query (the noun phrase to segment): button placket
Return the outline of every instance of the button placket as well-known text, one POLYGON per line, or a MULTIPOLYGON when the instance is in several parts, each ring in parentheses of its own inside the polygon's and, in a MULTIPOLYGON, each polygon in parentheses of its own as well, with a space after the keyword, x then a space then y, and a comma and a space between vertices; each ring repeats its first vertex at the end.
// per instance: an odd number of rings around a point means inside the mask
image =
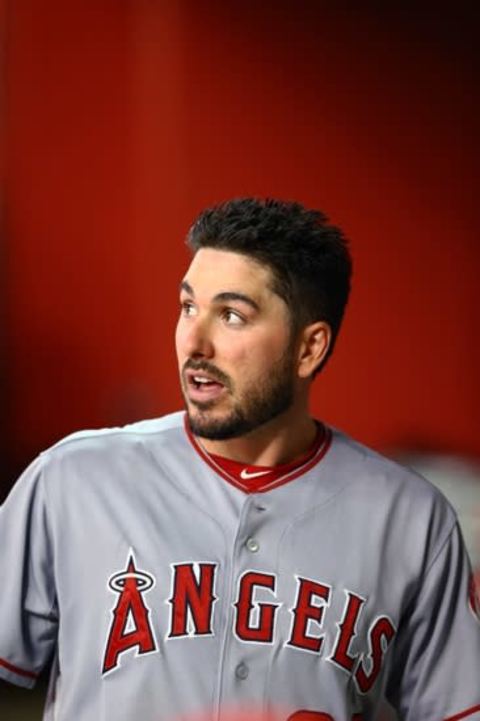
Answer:
MULTIPOLYGON (((253 526, 257 526, 257 532, 252 528, 253 533, 247 537, 244 545, 247 550, 251 553, 257 553, 260 549, 260 543, 257 536, 258 528, 258 522, 256 523, 254 522, 253 526)), ((250 509, 250 517, 253 522, 254 516, 258 513, 262 514, 267 510, 265 504, 262 499, 257 498, 253 498, 251 502, 250 509)))
MULTIPOLYGON (((235 547, 232 562, 232 594, 230 604, 232 611, 230 628, 234 631, 238 609, 240 585, 243 576, 262 566, 261 556, 265 547, 262 542, 262 538, 268 538, 268 514, 264 513, 266 506, 261 498, 251 495, 246 495, 236 531, 235 547)), ((257 672, 258 660, 252 650, 233 633, 227 642, 222 664, 223 668, 221 690, 219 698, 220 708, 223 700, 235 697, 240 702, 247 701, 253 689, 259 688, 262 693, 263 683, 257 672)))

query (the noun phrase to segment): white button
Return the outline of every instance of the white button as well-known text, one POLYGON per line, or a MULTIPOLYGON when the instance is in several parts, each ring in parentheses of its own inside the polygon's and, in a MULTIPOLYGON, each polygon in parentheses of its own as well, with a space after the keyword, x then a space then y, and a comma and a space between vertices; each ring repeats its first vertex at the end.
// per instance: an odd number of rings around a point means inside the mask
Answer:
POLYGON ((253 538, 249 537, 246 542, 246 546, 249 551, 253 553, 256 553, 259 549, 259 544, 257 540, 253 538))
POLYGON ((266 506, 262 504, 258 503, 257 503, 255 507, 257 511, 266 511, 266 506))
POLYGON ((247 678, 249 674, 249 670, 248 666, 244 663, 242 662, 237 666, 235 670, 235 674, 238 679, 243 680, 247 679, 247 678))

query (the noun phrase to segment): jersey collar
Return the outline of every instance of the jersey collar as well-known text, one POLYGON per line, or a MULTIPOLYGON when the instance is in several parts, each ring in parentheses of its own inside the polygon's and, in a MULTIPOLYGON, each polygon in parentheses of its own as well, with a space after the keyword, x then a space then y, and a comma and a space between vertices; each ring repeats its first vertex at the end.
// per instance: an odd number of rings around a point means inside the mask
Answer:
POLYGON ((297 478, 313 468, 325 455, 330 447, 332 436, 331 430, 323 424, 317 421, 318 432, 312 447, 300 458, 288 463, 271 466, 258 466, 242 463, 213 454, 207 453, 190 429, 186 412, 184 418, 185 431, 193 447, 200 457, 220 476, 231 484, 248 494, 266 492, 297 478))

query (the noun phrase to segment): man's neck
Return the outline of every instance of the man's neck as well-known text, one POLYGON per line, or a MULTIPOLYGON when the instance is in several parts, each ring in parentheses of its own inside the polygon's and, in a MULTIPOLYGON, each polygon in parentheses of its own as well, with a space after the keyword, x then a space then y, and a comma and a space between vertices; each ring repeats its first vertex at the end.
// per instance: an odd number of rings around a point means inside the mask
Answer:
POLYGON ((198 442, 202 445, 206 452, 251 465, 272 466, 293 461, 307 452, 314 442, 317 432, 317 427, 315 422, 306 412, 301 415, 288 411, 268 423, 240 437, 221 441, 214 441, 197 437, 198 442))

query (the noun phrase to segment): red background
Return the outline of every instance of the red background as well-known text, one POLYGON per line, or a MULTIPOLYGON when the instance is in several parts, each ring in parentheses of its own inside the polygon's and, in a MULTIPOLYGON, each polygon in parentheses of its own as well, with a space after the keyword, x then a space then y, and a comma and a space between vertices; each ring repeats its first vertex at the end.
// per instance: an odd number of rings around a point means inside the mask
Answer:
POLYGON ((3 84, 3 250, 4 380, 3 384, 4 458, 12 470, 26 463, 41 448, 75 429, 122 423, 180 408, 172 335, 177 313, 177 286, 189 259, 182 242, 192 218, 203 206, 234 196, 255 194, 293 198, 324 210, 350 236, 355 264, 354 291, 336 352, 314 389, 313 412, 376 448, 423 447, 479 455, 478 408, 480 403, 477 280, 479 268, 478 215, 474 194, 478 156, 476 118, 475 15, 465 2, 452 14, 431 5, 372 3, 283 2, 164 0, 2 0, 3 84))

